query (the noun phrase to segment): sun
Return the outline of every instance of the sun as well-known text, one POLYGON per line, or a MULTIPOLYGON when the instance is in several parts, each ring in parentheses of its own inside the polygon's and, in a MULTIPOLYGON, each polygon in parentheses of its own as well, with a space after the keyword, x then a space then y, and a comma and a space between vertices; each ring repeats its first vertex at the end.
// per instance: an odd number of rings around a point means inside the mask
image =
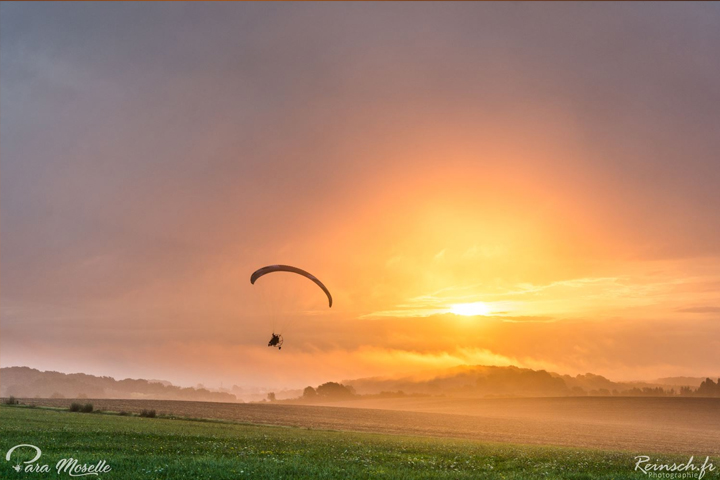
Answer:
POLYGON ((449 312, 457 315, 466 316, 485 316, 490 314, 490 309, 486 303, 482 302, 475 302, 471 303, 454 304, 452 306, 451 304, 449 312))

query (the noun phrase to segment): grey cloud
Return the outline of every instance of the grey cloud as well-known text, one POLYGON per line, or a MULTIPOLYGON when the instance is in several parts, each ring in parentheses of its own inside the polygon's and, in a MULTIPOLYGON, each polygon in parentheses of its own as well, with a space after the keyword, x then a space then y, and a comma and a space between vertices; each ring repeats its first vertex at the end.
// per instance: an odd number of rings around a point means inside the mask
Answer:
POLYGON ((498 162, 481 148, 498 134, 532 154, 545 148, 536 137, 551 132, 550 142, 576 147, 577 155, 563 158, 550 155, 508 160, 518 172, 551 172, 553 188, 598 208, 604 222, 644 257, 720 256, 719 136, 720 10, 712 3, 617 4, 443 3, 350 4, 157 3, 3 3, 0 7, 0 89, 2 146, 0 188, 2 296, 12 301, 75 302, 103 297, 120 298, 164 280, 200 277, 215 256, 229 247, 244 254, 232 262, 251 263, 259 249, 276 250, 317 226, 345 216, 343 198, 372 196, 370 184, 438 165, 450 166, 459 159, 417 158, 412 154, 441 137, 467 147, 474 162, 466 175, 480 180, 498 162))

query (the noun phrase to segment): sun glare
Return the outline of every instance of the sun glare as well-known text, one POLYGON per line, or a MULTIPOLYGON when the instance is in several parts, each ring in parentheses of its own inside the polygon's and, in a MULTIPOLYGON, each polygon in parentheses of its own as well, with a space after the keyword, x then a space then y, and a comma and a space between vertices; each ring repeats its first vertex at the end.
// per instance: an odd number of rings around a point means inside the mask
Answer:
POLYGON ((480 302, 476 302, 472 303, 454 304, 450 306, 450 313, 463 316, 484 316, 490 314, 490 310, 487 304, 480 302))

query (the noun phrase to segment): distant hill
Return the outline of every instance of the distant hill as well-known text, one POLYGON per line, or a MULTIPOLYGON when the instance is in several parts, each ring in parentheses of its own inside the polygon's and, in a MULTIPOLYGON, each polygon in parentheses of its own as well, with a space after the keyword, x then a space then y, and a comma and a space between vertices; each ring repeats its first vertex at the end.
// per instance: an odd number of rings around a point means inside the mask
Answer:
POLYGON ((235 395, 225 392, 215 392, 202 388, 183 388, 164 381, 151 381, 139 379, 116 380, 106 376, 100 377, 81 373, 67 374, 51 371, 41 371, 27 367, 0 367, 0 396, 55 398, 91 398, 183 400, 223 402, 234 402, 238 401, 235 395))
MULTIPOLYGON (((342 381, 350 393, 342 398, 350 398, 356 395, 391 397, 410 395, 424 395, 466 398, 501 397, 544 397, 592 395, 596 396, 619 395, 648 396, 682 395, 703 396, 720 396, 720 380, 685 377, 664 378, 649 382, 614 382, 602 376, 590 373, 574 376, 511 366, 502 367, 494 366, 469 365, 396 377, 373 377, 342 381)), ((308 387, 305 391, 281 389, 271 393, 265 389, 244 390, 236 386, 226 391, 211 391, 199 385, 195 388, 183 388, 161 380, 126 379, 120 380, 105 376, 95 376, 81 373, 67 374, 51 371, 41 371, 27 367, 0 367, 0 396, 55 398, 140 399, 228 402, 256 401, 264 401, 272 395, 275 400, 312 402, 330 398, 321 391, 325 386, 338 385, 331 381, 315 389, 308 387)))
MULTIPOLYGON (((442 395, 462 397, 518 396, 522 397, 539 396, 613 395, 665 395, 680 394, 682 386, 699 387, 704 379, 690 379, 694 382, 680 381, 674 383, 657 381, 653 382, 614 382, 602 376, 590 373, 574 376, 511 366, 504 367, 475 365, 477 366, 462 366, 430 373, 400 377, 374 377, 343 381, 342 383, 353 387, 358 394, 371 395, 401 391, 405 394, 442 395)), ((692 394, 689 390, 682 394, 692 394)))

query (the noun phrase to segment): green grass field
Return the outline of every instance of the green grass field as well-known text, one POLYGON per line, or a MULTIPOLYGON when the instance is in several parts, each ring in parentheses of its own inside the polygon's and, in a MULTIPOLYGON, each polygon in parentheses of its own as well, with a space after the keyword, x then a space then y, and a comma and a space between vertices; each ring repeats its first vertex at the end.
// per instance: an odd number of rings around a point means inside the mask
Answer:
MULTIPOLYGON (((62 458, 72 457, 88 464, 104 460, 113 468, 109 473, 81 478, 126 479, 198 479, 363 478, 413 479, 424 478, 551 479, 555 478, 590 479, 649 478, 640 472, 634 472, 634 453, 585 450, 567 448, 484 443, 473 441, 316 430, 164 418, 146 418, 97 413, 73 413, 63 410, 2 405, 0 411, 0 479, 42 478, 71 478, 65 473, 58 475, 54 465, 62 458), (26 448, 15 450, 9 463, 4 458, 8 449, 17 444, 32 444, 42 449, 42 456, 37 463, 50 465, 51 473, 17 472, 12 468, 21 461, 31 459, 35 453, 26 448)), ((688 460, 661 454, 653 457, 664 460, 688 460)))

